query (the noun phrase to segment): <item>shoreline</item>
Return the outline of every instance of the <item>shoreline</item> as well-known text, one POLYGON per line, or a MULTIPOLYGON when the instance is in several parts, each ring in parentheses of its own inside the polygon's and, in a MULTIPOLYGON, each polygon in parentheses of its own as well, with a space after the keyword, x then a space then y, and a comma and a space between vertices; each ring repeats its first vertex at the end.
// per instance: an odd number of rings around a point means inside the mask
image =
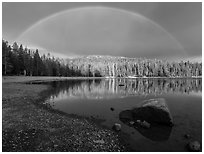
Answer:
POLYGON ((194 77, 62 77, 46 76, 2 76, 2 83, 18 83, 34 81, 35 82, 51 81, 55 81, 72 80, 80 80, 97 79, 202 79, 202 76, 194 77))
MULTIPOLYGON (((58 110, 53 109, 45 103, 46 98, 49 94, 50 86, 46 84, 25 84, 28 82, 35 82, 58 81, 67 80, 72 78, 61 79, 61 77, 40 77, 4 76, 4 82, 2 84, 2 144, 2 151, 16 151, 43 152, 52 152, 56 151, 61 152, 66 151, 79 152, 86 151, 109 152, 124 151, 129 152, 134 151, 126 140, 131 136, 122 132, 116 132, 102 125, 103 119, 100 119, 72 114, 65 113, 58 110), (25 146, 24 144, 24 140, 28 140, 25 146), (93 141, 100 142, 102 143, 96 143, 93 141), (19 135, 21 139, 18 139, 19 135)), ((86 78, 79 78, 83 80, 86 78)))
MULTIPOLYGON (((48 152, 57 151, 61 152, 66 151, 74 151, 72 152, 83 151, 129 151, 122 142, 120 138, 120 134, 113 131, 100 125, 100 119, 93 119, 88 117, 84 117, 63 113, 57 110, 52 109, 47 106, 43 104, 46 97, 48 91, 50 87, 48 85, 38 84, 24 84, 29 80, 21 80, 17 79, 15 82, 15 77, 11 77, 13 78, 2 83, 2 151, 44 151, 48 152), (103 143, 96 143, 101 141, 103 143)), ((36 77, 33 78, 35 82, 36 77)))

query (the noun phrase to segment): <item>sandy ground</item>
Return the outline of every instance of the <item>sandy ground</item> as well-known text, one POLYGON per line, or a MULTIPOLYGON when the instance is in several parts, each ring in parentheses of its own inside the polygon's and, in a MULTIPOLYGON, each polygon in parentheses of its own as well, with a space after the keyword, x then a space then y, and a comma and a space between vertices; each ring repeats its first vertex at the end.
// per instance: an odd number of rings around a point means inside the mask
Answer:
POLYGON ((68 115, 54 110, 47 106, 43 105, 44 99, 47 91, 49 87, 47 85, 37 84, 25 84, 21 82, 34 81, 47 81, 53 80, 68 79, 63 77, 18 77, 13 76, 9 77, 2 77, 2 147, 2 151, 62 151, 110 151, 128 151, 125 147, 120 140, 120 134, 108 129, 101 126, 94 120, 89 119, 72 115, 68 115))

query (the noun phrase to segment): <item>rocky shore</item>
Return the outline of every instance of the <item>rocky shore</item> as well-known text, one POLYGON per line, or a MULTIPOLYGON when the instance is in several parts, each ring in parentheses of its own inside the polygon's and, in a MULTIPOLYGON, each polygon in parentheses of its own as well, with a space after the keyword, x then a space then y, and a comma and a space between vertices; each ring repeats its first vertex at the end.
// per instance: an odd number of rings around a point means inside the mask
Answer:
POLYGON ((120 140, 119 134, 111 130, 98 125, 96 121, 82 117, 78 117, 73 115, 68 115, 58 112, 52 110, 43 105, 43 101, 46 94, 46 90, 49 88, 47 85, 37 84, 29 84, 19 83, 27 80, 24 80, 15 82, 15 78, 9 82, 3 82, 2 87, 2 149, 4 152, 9 151, 45 151, 49 152, 54 151, 75 151, 73 152, 82 151, 129 151, 125 147, 120 140))

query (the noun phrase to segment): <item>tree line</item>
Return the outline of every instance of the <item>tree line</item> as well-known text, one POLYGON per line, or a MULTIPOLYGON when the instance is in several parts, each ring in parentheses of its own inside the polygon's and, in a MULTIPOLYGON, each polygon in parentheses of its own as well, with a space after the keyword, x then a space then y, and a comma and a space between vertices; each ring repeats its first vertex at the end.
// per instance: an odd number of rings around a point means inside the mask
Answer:
POLYGON ((202 63, 197 62, 193 63, 188 61, 186 62, 170 62, 162 60, 155 59, 137 58, 115 57, 107 56, 84 56, 76 58, 62 59, 53 57, 49 54, 40 56, 38 49, 34 50, 29 49, 21 44, 22 45, 18 45, 15 41, 13 45, 9 45, 8 41, 2 40, 2 75, 14 75, 37 76, 67 76, 100 77, 126 77, 130 76, 139 77, 186 77, 202 76, 202 63))
POLYGON ((69 76, 70 71, 68 67, 63 59, 56 58, 52 56, 48 53, 47 55, 43 54, 41 57, 39 54, 38 48, 34 51, 25 47, 24 49, 22 44, 19 46, 15 41, 12 46, 8 44, 8 42, 4 40, 2 42, 2 74, 5 75, 15 75, 36 76, 69 76))
POLYGON ((151 59, 141 58, 131 58, 121 57, 101 56, 84 56, 86 57, 74 58, 76 59, 71 59, 68 61, 68 65, 71 70, 79 72, 85 76, 90 76, 97 77, 95 76, 112 77, 195 77, 202 76, 202 63, 198 63, 198 62, 193 63, 188 61, 184 62, 183 61, 179 62, 169 62, 166 60, 151 59))

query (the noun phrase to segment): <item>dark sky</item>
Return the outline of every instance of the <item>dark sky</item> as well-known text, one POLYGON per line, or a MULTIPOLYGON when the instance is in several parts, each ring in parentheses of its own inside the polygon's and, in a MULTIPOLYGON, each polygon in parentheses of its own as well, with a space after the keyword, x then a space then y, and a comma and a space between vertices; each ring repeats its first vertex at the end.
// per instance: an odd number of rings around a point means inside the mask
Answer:
POLYGON ((25 45, 37 47, 57 53, 70 56, 71 55, 105 54, 110 55, 134 57, 167 57, 187 56, 201 56, 202 52, 202 3, 196 2, 181 3, 175 2, 152 2, 154 3, 146 2, 147 3, 142 2, 102 3, 93 3, 89 2, 83 3, 79 2, 75 3, 27 3, 23 2, 13 3, 7 3, 3 2, 2 17, 3 38, 12 42, 17 40, 22 41, 25 45), (78 10, 70 11, 75 8, 78 10), (63 11, 65 13, 58 13, 63 11), (85 9, 84 7, 89 7, 85 9), (37 25, 36 23, 40 21, 37 25))

